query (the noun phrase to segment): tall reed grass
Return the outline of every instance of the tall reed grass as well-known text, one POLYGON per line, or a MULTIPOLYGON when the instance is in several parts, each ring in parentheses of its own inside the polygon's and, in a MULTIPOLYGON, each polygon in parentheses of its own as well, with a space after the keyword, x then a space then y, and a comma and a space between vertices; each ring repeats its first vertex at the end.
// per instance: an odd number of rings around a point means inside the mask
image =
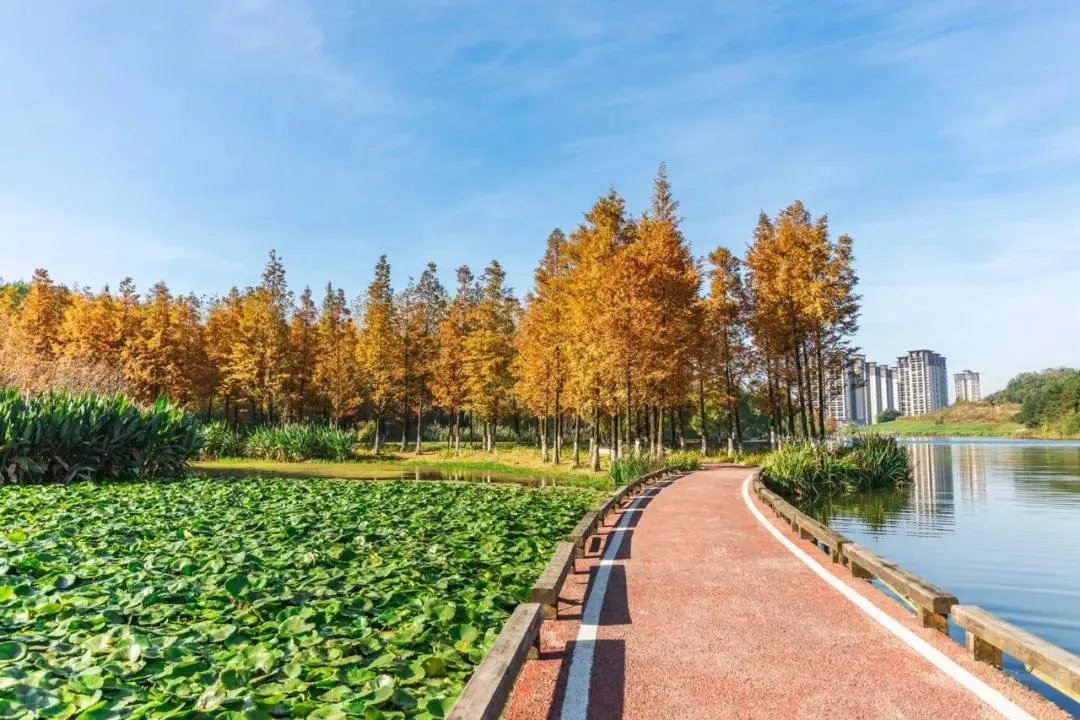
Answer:
POLYGON ((300 462, 310 460, 322 460, 343 461, 353 458, 358 437, 357 433, 327 425, 301 424, 288 424, 256 428, 246 435, 236 431, 221 421, 213 421, 202 426, 203 444, 201 454, 202 459, 235 458, 247 458, 285 462, 300 462))
POLYGON ((856 437, 849 443, 835 447, 815 446, 808 443, 787 444, 767 456, 762 464, 766 479, 791 495, 817 497, 840 493, 900 487, 911 481, 911 468, 909 454, 893 437, 873 434, 856 437))

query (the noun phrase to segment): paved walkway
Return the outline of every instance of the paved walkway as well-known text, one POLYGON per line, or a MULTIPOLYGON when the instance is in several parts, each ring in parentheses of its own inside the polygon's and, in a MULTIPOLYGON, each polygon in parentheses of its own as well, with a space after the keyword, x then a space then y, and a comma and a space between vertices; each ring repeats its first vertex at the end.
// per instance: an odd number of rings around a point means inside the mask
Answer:
MULTIPOLYGON (((741 489, 748 470, 729 467, 697 472, 656 487, 619 516, 616 528, 605 528, 605 547, 593 549, 566 585, 559 620, 545 622, 541 632, 542 657, 523 668, 505 716, 512 720, 630 718, 801 718, 995 718, 1004 716, 868 615, 818 575, 766 529, 748 506, 741 489)), ((909 628, 971 674, 976 685, 1006 697, 1006 717, 1065 718, 1069 716, 994 669, 968 660, 960 646, 935 632, 919 628, 905 608, 862 581, 857 580, 781 526, 780 531, 842 581, 909 628)), ((771 511, 755 503, 774 526, 771 511)))

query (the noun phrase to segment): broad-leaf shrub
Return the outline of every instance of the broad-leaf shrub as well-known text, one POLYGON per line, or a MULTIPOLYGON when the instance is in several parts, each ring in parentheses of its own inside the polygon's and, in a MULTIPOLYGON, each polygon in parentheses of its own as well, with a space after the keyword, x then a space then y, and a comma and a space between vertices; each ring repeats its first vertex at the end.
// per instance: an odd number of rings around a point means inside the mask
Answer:
POLYGON ((142 478, 180 476, 186 472, 188 459, 197 453, 200 441, 197 421, 179 407, 162 399, 150 407, 142 407, 123 395, 72 394, 57 392, 39 395, 25 395, 13 389, 0 390, 0 484, 29 484, 111 479, 126 480, 142 478))

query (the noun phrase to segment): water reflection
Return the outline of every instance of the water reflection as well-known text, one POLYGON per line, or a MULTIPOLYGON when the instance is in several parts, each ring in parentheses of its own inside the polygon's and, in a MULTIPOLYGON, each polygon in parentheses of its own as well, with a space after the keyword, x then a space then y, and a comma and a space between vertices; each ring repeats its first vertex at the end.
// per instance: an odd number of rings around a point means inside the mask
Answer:
POLYGON ((956 483, 959 487, 960 496, 968 509, 979 506, 983 506, 987 503, 986 480, 986 460, 983 448, 976 445, 964 444, 951 446, 956 483))
POLYGON ((937 533, 951 530, 954 510, 953 471, 952 447, 926 442, 911 444, 908 449, 911 456, 913 477, 909 492, 910 512, 908 518, 920 531, 937 533))
MULTIPOLYGON (((1080 443, 1028 441, 939 439, 906 441, 913 461, 913 481, 906 491, 855 494, 819 503, 806 509, 855 540, 957 595, 961 602, 978 605, 1074 653, 1080 654, 1080 521, 1080 443)), ((1069 711, 1080 715, 1080 705, 1041 685, 1012 660, 1006 668, 1069 711)))

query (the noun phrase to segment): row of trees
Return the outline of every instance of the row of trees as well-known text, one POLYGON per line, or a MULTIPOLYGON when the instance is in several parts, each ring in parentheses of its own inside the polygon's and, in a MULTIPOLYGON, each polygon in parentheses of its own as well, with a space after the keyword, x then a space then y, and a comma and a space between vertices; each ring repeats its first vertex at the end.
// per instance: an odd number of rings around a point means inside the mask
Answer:
POLYGON ((385 256, 379 259, 366 293, 351 303, 342 289, 327 285, 320 306, 307 288, 297 298, 288 288, 282 260, 273 251, 258 285, 208 300, 173 293, 161 282, 140 297, 130 279, 98 293, 57 285, 40 269, 29 283, 0 284, 0 383, 38 390, 64 384, 95 390, 124 390, 147 402, 162 393, 230 422, 269 423, 325 418, 341 425, 373 420, 375 449, 384 444, 387 419, 398 423, 403 451, 411 433, 419 450, 424 422, 436 418, 447 427, 451 446, 460 445, 463 420, 481 430, 484 448, 493 448, 497 424, 528 415, 544 456, 560 463, 569 440, 575 464, 586 445, 590 465, 597 467, 602 444, 616 457, 634 447, 658 452, 666 440, 680 442, 691 429, 706 450, 709 431, 738 443, 750 405, 768 418, 773 433, 815 437, 824 435, 831 377, 846 355, 858 312, 850 237, 831 242, 825 217, 815 219, 797 202, 772 219, 762 214, 744 261, 722 246, 697 259, 684 236, 664 166, 660 167, 649 209, 635 218, 614 189, 599 199, 572 232, 553 231, 523 304, 507 286, 503 268, 494 260, 477 278, 468 267, 458 268, 453 293, 442 287, 434 264, 396 293, 385 256))

